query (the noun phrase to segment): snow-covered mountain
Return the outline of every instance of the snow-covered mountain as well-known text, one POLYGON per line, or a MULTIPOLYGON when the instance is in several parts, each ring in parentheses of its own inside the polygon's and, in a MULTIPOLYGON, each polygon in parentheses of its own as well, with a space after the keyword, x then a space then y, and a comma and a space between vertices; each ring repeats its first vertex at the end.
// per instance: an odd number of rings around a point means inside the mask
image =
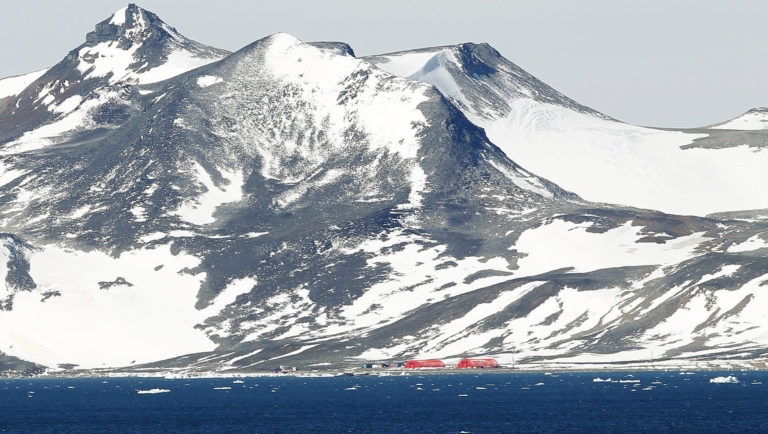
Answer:
MULTIPOLYGON (((677 130, 646 128, 623 123, 580 105, 551 88, 503 57, 488 44, 466 44, 416 50, 369 57, 377 66, 394 74, 435 85, 445 95, 474 123, 483 128, 491 141, 522 166, 591 201, 614 203, 681 214, 704 215, 717 212, 768 208, 768 194, 754 194, 748 186, 768 185, 768 144, 764 133, 746 135, 735 132, 704 130, 677 130)), ((742 117, 715 128, 755 129, 762 111, 750 111, 742 117)))
MULTIPOLYGON (((493 354, 505 361, 632 361, 653 359, 756 359, 763 356, 768 340, 762 286, 768 279, 768 217, 756 211, 700 218, 589 202, 517 164, 476 125, 468 104, 446 90, 378 68, 381 59, 358 59, 346 43, 306 43, 286 34, 275 34, 228 54, 188 42, 187 51, 213 61, 152 84, 145 81, 140 64, 97 76, 113 59, 98 55, 82 72, 73 54, 21 91, 0 117, 0 275, 0 368, 24 371, 73 367, 125 369, 264 370, 279 364, 339 366, 364 360, 493 354), (66 64, 71 66, 67 80, 90 93, 119 91, 119 97, 84 110, 84 120, 74 128, 27 135, 66 119, 48 109, 74 96, 56 93, 50 105, 34 99, 66 64)), ((518 91, 541 102, 607 122, 616 122, 570 100, 518 69, 514 72, 533 86, 518 91)), ((160 36, 171 29, 148 12, 132 5, 96 27, 126 34, 141 19, 160 36)), ((165 44, 187 40, 173 31, 174 37, 145 37, 135 52, 167 53, 165 44)), ((507 105, 493 79, 484 100, 507 105)), ((137 57, 161 69, 169 57, 137 57)), ((484 66, 476 61, 471 77, 482 77, 484 66)), ((90 36, 85 51, 101 44, 90 36)))
POLYGON ((129 117, 132 109, 127 93, 135 90, 128 85, 155 83, 220 59, 229 53, 187 39, 152 13, 131 4, 95 26, 95 30, 86 35, 86 42, 73 50, 60 62, 49 69, 0 81, 0 118, 3 122, 0 139, 4 144, 0 152, 4 154, 33 150, 57 143, 73 134, 84 133, 90 136, 112 128, 129 117))

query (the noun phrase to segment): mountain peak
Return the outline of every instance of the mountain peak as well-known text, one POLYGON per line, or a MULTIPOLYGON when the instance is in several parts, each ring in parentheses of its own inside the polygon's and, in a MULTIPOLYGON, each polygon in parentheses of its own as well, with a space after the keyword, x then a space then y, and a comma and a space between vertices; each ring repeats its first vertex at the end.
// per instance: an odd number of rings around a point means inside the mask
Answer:
POLYGON ((382 69, 393 74, 432 84, 460 108, 475 114, 481 118, 498 119, 506 116, 515 109, 509 103, 513 100, 527 100, 559 106, 605 119, 610 118, 568 98, 505 58, 489 44, 467 42, 454 45, 448 45, 365 57, 382 69), (466 92, 475 92, 475 96, 463 94, 466 92))
POLYGON ((140 43, 154 35, 162 39, 185 39, 176 30, 165 24, 157 15, 131 3, 117 11, 107 19, 97 24, 94 30, 86 35, 86 43, 90 45, 106 42, 118 41, 122 48, 129 48, 136 43, 140 43))
POLYGON ((123 96, 113 85, 146 84, 159 82, 221 59, 227 56, 230 52, 199 43, 183 36, 153 13, 130 3, 104 20, 95 25, 95 29, 86 35, 86 41, 69 52, 67 56, 58 63, 41 74, 31 76, 23 90, 14 90, 19 98, 15 104, 0 107, 0 114, 5 124, 14 126, 0 133, 0 139, 17 138, 17 149, 29 149, 47 146, 47 142, 35 139, 31 129, 53 119, 70 116, 77 120, 56 135, 90 124, 91 113, 108 102, 123 101, 123 96), (21 140, 20 135, 29 133, 28 139, 21 140))
MULTIPOLYGON (((72 52, 79 62, 77 68, 81 72, 90 76, 103 76, 113 72, 110 81, 115 82, 135 73, 142 73, 173 60, 172 56, 185 57, 178 62, 198 66, 221 58, 229 52, 209 47, 186 38, 164 22, 155 14, 131 3, 117 11, 107 19, 97 24, 94 30, 86 35, 86 43, 72 52), (101 65, 94 63, 99 59, 103 60, 101 65)), ((160 74, 151 81, 167 78, 169 74, 160 74)), ((142 83, 151 82, 146 78, 142 83)))

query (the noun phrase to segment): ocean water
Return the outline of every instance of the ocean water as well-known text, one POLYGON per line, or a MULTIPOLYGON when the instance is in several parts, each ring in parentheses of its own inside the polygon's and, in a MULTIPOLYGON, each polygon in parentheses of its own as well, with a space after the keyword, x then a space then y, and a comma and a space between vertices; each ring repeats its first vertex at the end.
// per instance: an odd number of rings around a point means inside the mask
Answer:
POLYGON ((333 378, 269 377, 197 379, 126 378, 0 380, 0 432, 164 432, 431 432, 446 433, 473 432, 768 432, 768 372, 737 372, 697 372, 684 375, 678 372, 524 374, 520 373, 482 374, 337 377, 333 378), (710 378, 732 376, 738 378, 739 383, 711 383, 710 378))

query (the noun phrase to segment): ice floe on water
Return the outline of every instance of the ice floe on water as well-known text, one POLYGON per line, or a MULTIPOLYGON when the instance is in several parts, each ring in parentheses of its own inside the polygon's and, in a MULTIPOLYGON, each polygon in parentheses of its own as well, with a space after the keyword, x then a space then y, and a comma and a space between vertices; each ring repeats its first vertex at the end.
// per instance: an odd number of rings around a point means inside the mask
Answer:
POLYGON ((740 382, 738 378, 734 376, 719 376, 717 377, 712 378, 708 381, 711 383, 720 384, 735 384, 740 382))
POLYGON ((153 388, 152 389, 142 390, 136 390, 137 395, 138 394, 154 394, 169 393, 170 391, 169 389, 153 388))

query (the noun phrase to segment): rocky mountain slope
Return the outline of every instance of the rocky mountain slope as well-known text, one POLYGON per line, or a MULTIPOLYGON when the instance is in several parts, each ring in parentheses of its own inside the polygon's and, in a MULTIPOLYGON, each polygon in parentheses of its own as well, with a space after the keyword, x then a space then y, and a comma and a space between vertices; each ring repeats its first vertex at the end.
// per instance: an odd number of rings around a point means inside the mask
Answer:
MULTIPOLYGON (((430 73, 406 79, 379 67, 381 59, 358 59, 344 43, 306 43, 286 34, 272 35, 230 54, 187 40, 150 13, 132 5, 99 24, 86 43, 9 99, 0 117, 0 264, 0 368, 22 371, 71 368, 141 370, 259 371, 279 365, 338 366, 363 361, 492 354, 505 361, 586 363, 594 360, 624 362, 653 359, 761 359, 766 348, 764 284, 768 279, 768 217, 755 211, 694 218, 588 201, 521 166, 480 128, 476 107, 493 100, 494 108, 512 104, 492 72, 476 61, 463 95, 485 95, 481 100, 461 99, 450 89, 425 83, 430 73), (195 60, 176 70, 167 65, 178 51, 195 60), (65 114, 55 110, 74 98, 79 104, 65 114), (37 99, 43 90, 66 83, 70 86, 37 99), (116 55, 89 55, 97 46, 116 55), (115 57, 131 55, 131 60, 116 67, 115 57), (176 72, 146 77, 161 68, 176 72)), ((518 68, 512 71, 536 87, 518 87, 519 94, 603 122, 616 122, 559 94, 518 68)))

